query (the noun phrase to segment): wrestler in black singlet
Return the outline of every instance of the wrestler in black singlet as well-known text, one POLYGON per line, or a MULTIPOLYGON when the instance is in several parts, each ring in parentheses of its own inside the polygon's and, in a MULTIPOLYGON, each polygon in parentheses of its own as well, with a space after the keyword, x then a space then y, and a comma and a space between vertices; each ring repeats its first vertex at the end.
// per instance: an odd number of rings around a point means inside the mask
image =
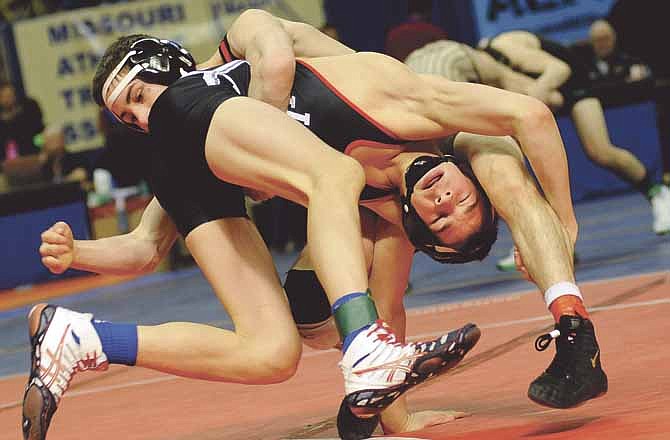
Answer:
MULTIPOLYGON (((250 78, 250 66, 244 61, 236 60, 221 66, 204 71, 191 72, 168 87, 158 98, 151 109, 149 120, 149 130, 155 141, 155 162, 152 170, 153 178, 152 190, 184 236, 202 223, 220 218, 245 216, 243 192, 240 187, 223 182, 216 178, 207 165, 204 149, 206 137, 213 114, 221 103, 233 97, 247 95, 250 78)), ((302 123, 326 143, 343 153, 354 142, 364 140, 379 144, 400 144, 404 142, 373 121, 339 94, 334 88, 305 64, 297 62, 289 115, 302 123)), ((366 187, 361 196, 362 200, 378 199, 393 193, 388 190, 366 187)))
MULTIPOLYGON (((589 70, 585 63, 569 48, 560 43, 535 35, 539 40, 541 50, 568 64, 571 70, 571 74, 567 81, 558 88, 565 100, 565 108, 570 108, 579 100, 592 96, 589 78, 589 70)), ((540 74, 536 72, 527 72, 519 69, 511 63, 510 59, 498 50, 491 46, 495 37, 491 38, 483 49, 497 61, 517 71, 533 78, 537 78, 540 74)))

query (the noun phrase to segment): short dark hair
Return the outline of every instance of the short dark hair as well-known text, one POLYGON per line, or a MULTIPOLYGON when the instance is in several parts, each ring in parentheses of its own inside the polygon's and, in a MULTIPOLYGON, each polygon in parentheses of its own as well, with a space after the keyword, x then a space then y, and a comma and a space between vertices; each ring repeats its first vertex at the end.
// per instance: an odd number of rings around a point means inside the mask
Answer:
POLYGON ((95 101, 99 106, 104 107, 104 99, 102 95, 102 89, 105 82, 109 76, 121 60, 125 57, 133 43, 141 39, 150 37, 149 35, 143 34, 133 34, 125 36, 119 38, 109 46, 99 61, 92 83, 92 94, 95 101))

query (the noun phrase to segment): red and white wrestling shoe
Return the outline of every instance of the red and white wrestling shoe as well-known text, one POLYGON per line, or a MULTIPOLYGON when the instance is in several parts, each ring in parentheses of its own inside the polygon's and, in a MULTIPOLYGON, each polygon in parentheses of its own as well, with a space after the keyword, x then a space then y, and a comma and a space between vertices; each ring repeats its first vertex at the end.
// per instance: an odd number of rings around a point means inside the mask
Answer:
POLYGON ((31 347, 31 369, 23 400, 23 410, 22 429, 25 440, 44 440, 52 417, 73 376, 78 372, 89 370, 106 370, 108 366, 107 358, 103 352, 100 340, 91 322, 92 315, 79 313, 60 307, 44 304, 40 304, 32 308, 28 316, 31 347))
POLYGON ((469 324, 433 340, 417 343, 402 344, 398 342, 389 325, 378 319, 371 327, 357 335, 346 352, 340 364, 345 380, 346 402, 355 416, 361 418, 375 416, 409 389, 431 378, 444 373, 458 364, 479 340, 481 333, 475 324, 469 324))

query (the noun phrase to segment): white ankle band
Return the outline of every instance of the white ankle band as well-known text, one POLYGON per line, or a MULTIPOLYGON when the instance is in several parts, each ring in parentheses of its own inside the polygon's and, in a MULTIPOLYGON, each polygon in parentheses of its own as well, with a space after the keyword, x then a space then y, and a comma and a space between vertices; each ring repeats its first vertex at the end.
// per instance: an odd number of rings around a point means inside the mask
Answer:
POLYGON ((569 295, 579 297, 583 302, 583 298, 580 291, 578 286, 571 282, 560 282, 553 285, 544 293, 545 302, 548 308, 553 301, 562 296, 569 295))

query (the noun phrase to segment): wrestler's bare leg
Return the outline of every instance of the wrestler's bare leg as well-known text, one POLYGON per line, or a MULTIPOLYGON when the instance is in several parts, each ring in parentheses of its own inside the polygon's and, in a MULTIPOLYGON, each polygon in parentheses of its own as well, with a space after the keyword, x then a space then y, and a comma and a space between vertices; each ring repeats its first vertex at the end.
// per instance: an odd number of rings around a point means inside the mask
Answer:
POLYGON ((572 110, 571 115, 585 152, 590 159, 598 165, 613 172, 623 179, 632 184, 639 183, 645 177, 646 169, 639 159, 627 150, 613 145, 610 139, 602 106, 598 98, 586 98, 576 103, 572 110))
POLYGON ((518 146, 509 138, 480 136, 462 132, 456 139, 456 145, 469 159, 470 164, 496 210, 509 226, 515 243, 521 254, 528 274, 542 292, 558 282, 574 282, 573 259, 573 244, 564 227, 551 207, 539 192, 536 184, 527 169, 518 146))
POLYGON ((137 365, 184 376, 202 379, 254 384, 279 382, 293 376, 301 351, 301 342, 293 321, 270 254, 253 223, 247 218, 230 218, 206 223, 193 230, 186 238, 187 246, 235 324, 235 332, 200 324, 177 322, 153 326, 139 326, 138 331, 138 352, 137 365))
POLYGON ((263 103, 246 98, 234 98, 221 105, 214 116, 215 120, 221 120, 226 130, 209 129, 206 146, 206 155, 210 168, 221 179, 259 190, 271 192, 308 207, 307 235, 316 272, 332 304, 341 297, 352 292, 365 292, 368 286, 367 274, 363 252, 358 206, 358 199, 364 184, 364 174, 361 166, 353 159, 328 146, 298 123, 286 117, 284 113, 263 103), (263 129, 259 130, 255 121, 263 120, 263 129))

